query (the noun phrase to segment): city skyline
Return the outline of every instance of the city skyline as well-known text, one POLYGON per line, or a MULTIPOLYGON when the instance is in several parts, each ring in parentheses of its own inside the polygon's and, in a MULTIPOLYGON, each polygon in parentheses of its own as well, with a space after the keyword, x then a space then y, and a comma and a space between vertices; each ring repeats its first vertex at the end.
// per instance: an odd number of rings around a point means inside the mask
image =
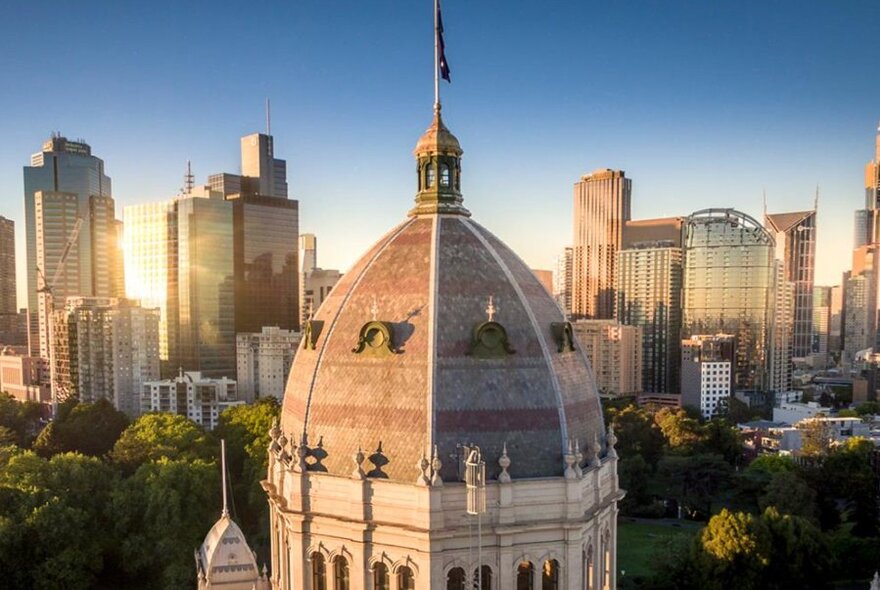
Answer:
MULTIPOLYGON (((870 66, 870 14, 880 15, 878 6, 818 7, 809 14, 773 7, 727 3, 710 7, 612 7, 601 12, 572 3, 551 10, 509 2, 503 11, 451 1, 444 8, 457 25, 446 34, 454 84, 444 86, 446 118, 468 146, 463 166, 474 171, 462 189, 474 214, 493 219, 493 227, 535 268, 548 268, 570 240, 573 183, 598 167, 622 168, 633 181, 633 219, 689 214, 700 208, 730 206, 759 217, 765 188, 771 212, 809 209, 817 183, 820 187, 816 284, 838 284, 852 254, 852 212, 863 204, 862 168, 873 155, 877 82, 862 73, 870 66), (485 104, 489 85, 506 90, 503 105, 485 104), (492 24, 490 36, 474 33, 492 24), (510 162, 526 162, 510 174, 510 162), (631 34, 618 34, 622 23, 631 34)), ((83 136, 105 160, 119 210, 128 205, 166 200, 180 188, 187 158, 192 160, 199 184, 213 171, 237 169, 233 138, 264 129, 264 99, 270 96, 276 151, 289 161, 290 196, 302 202, 301 230, 322 236, 324 266, 345 270, 376 233, 399 220, 398 198, 413 194, 406 150, 422 128, 430 78, 429 7, 344 3, 344 7, 268 6, 272 19, 220 5, 210 15, 182 6, 173 21, 148 17, 131 31, 111 27, 99 44, 82 42, 63 54, 52 53, 70 97, 64 102, 40 90, 41 72, 34 69, 51 46, 22 51, 34 25, 1 26, 3 53, 21 58, 1 65, 21 91, 0 97, 0 107, 19 116, 3 121, 5 141, 0 151, 0 213, 23 225, 21 168, 54 128, 72 138, 83 136), (201 18, 208 32, 235 17, 243 35, 262 33, 256 46, 198 47, 204 32, 191 25, 201 18), (200 80, 248 66, 252 83, 229 96, 206 95, 200 80), (171 38, 145 52, 138 38, 171 38), (80 92, 100 80, 108 83, 106 93, 80 92), (79 67, 95 58, 102 66, 92 73, 79 67), (359 158, 339 160, 339 153, 357 153, 359 158), (369 170, 376 182, 363 182, 369 170)), ((50 19, 45 7, 14 7, 8 23, 43 23, 48 31, 87 38, 111 18, 134 18, 128 7, 61 12, 50 19)), ((23 232, 18 232, 19 295, 24 291, 23 232)))

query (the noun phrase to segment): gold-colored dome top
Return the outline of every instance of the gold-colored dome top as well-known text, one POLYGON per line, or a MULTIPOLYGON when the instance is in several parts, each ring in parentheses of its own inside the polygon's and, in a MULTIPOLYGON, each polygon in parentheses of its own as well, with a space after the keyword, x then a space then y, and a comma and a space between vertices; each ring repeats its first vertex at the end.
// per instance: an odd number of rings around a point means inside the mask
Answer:
POLYGON ((414 154, 417 158, 423 155, 440 153, 461 156, 463 151, 458 140, 448 129, 443 123, 439 108, 435 108, 434 117, 431 124, 418 141, 414 150, 414 154))

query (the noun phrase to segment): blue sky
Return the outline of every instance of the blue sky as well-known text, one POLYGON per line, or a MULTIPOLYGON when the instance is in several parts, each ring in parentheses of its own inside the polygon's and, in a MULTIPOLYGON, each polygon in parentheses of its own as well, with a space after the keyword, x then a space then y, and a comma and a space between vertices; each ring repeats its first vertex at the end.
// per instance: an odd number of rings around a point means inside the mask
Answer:
MULTIPOLYGON (((444 23, 453 84, 443 86, 445 120, 464 146, 463 192, 474 217, 514 247, 533 267, 550 268, 558 251, 570 241, 572 184, 583 174, 599 167, 622 168, 633 178, 633 215, 637 218, 686 214, 700 208, 733 206, 759 217, 764 189, 772 212, 809 208, 820 184, 818 283, 835 284, 851 259, 853 210, 863 204, 863 166, 872 156, 880 103, 875 29, 880 19, 880 2, 616 1, 612 2, 444 0, 444 23)), ((288 161, 290 189, 300 202, 301 230, 319 235, 319 265, 345 270, 378 236, 405 216, 414 195, 413 145, 430 120, 432 96, 432 0, 298 0, 291 2, 114 2, 5 2, 0 27, 0 215, 14 218, 23 239, 22 168, 52 130, 89 142, 112 178, 120 216, 124 205, 168 198, 177 192, 188 158, 200 183, 212 172, 238 170, 238 137, 264 128, 264 98, 272 99, 276 154, 288 161)))

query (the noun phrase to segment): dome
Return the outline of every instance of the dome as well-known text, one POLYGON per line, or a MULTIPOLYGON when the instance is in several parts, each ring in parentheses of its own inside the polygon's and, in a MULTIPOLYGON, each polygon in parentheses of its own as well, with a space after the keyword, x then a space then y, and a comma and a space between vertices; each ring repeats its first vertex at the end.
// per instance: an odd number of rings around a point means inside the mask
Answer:
POLYGON ((523 261, 499 239, 472 219, 461 205, 458 180, 460 146, 437 115, 416 149, 420 173, 417 205, 408 219, 383 236, 339 281, 305 329, 303 341, 293 363, 283 403, 282 428, 285 435, 302 444, 309 470, 348 475, 362 467, 367 476, 416 483, 422 472, 419 466, 436 452, 443 481, 458 481, 462 446, 479 445, 487 464, 488 476, 498 475, 497 461, 506 447, 512 462, 508 473, 515 478, 562 476, 565 465, 563 455, 575 444, 580 450, 605 436, 596 386, 585 353, 572 341, 571 328, 555 301, 523 261), (455 176, 447 184, 430 182, 423 172, 431 166, 447 166, 455 176))
POLYGON ((212 584, 216 586, 246 582, 256 583, 259 577, 256 560, 240 528, 225 512, 208 533, 202 546, 196 553, 197 566, 199 573, 210 580, 212 584))

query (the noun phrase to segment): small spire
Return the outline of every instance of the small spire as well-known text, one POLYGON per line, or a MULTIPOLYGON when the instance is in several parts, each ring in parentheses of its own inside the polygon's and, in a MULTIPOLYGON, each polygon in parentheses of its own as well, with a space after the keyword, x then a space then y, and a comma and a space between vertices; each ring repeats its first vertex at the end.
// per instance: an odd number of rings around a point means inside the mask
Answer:
POLYGON ((221 478, 222 482, 222 497, 223 501, 222 512, 222 517, 228 517, 229 515, 227 501, 227 492, 226 469, 226 450, 225 439, 221 439, 221 466, 222 474, 221 478))
POLYGON ((372 318, 372 321, 377 321, 379 310, 376 295, 372 295, 372 302, 370 310, 372 318))
POLYGON ((817 182, 814 200, 814 211, 818 211, 819 191, 820 188, 818 183, 817 182))
POLYGON ((489 322, 493 322, 495 314, 496 314, 497 310, 494 304, 494 299, 491 294, 488 299, 488 304, 486 310, 489 322))

